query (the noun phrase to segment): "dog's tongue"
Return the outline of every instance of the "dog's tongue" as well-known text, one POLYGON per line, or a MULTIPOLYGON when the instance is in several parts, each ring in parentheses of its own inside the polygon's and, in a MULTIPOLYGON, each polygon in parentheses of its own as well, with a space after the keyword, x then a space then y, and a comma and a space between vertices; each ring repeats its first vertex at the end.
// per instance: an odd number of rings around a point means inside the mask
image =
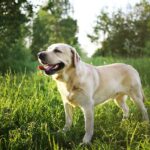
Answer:
POLYGON ((38 66, 38 69, 43 70, 45 70, 44 66, 38 66))

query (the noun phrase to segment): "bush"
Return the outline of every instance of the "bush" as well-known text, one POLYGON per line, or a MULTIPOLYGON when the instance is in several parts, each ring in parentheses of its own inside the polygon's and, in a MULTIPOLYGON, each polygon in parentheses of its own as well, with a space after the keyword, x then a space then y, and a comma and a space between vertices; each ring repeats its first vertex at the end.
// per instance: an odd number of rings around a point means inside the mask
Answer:
POLYGON ((7 72, 9 70, 11 70, 13 72, 21 72, 25 70, 32 70, 33 66, 30 64, 34 64, 33 63, 31 59, 31 53, 30 49, 26 48, 24 44, 21 40, 19 40, 14 44, 10 45, 10 47, 5 44, 2 48, 1 46, 0 49, 2 49, 1 58, 0 68, 0 72, 3 74, 7 72))

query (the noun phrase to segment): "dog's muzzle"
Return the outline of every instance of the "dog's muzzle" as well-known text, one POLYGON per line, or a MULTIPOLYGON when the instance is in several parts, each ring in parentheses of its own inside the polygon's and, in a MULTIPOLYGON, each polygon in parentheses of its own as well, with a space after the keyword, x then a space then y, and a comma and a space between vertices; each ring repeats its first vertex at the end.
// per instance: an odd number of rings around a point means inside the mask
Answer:
POLYGON ((39 61, 40 59, 40 64, 41 62, 42 66, 38 66, 39 69, 45 71, 46 74, 48 75, 52 75, 59 71, 65 67, 65 64, 62 62, 61 62, 54 64, 48 64, 46 60, 46 54, 44 52, 40 52, 37 54, 39 61))

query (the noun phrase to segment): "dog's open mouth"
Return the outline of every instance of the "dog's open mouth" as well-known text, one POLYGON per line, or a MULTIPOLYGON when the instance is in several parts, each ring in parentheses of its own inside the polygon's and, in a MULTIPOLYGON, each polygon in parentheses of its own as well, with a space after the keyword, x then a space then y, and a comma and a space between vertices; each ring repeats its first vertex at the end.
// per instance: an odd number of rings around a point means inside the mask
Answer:
POLYGON ((64 68, 65 64, 62 62, 55 64, 45 64, 41 66, 38 66, 39 69, 45 71, 46 74, 48 75, 52 75, 56 73, 58 71, 64 68))

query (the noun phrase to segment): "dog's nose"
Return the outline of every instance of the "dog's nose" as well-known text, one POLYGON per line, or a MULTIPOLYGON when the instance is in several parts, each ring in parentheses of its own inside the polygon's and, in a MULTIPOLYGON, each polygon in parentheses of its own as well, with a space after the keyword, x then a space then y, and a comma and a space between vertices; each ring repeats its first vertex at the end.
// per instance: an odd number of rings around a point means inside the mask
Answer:
POLYGON ((47 55, 43 52, 39 52, 37 55, 39 59, 44 60, 45 60, 46 56, 47 55))

